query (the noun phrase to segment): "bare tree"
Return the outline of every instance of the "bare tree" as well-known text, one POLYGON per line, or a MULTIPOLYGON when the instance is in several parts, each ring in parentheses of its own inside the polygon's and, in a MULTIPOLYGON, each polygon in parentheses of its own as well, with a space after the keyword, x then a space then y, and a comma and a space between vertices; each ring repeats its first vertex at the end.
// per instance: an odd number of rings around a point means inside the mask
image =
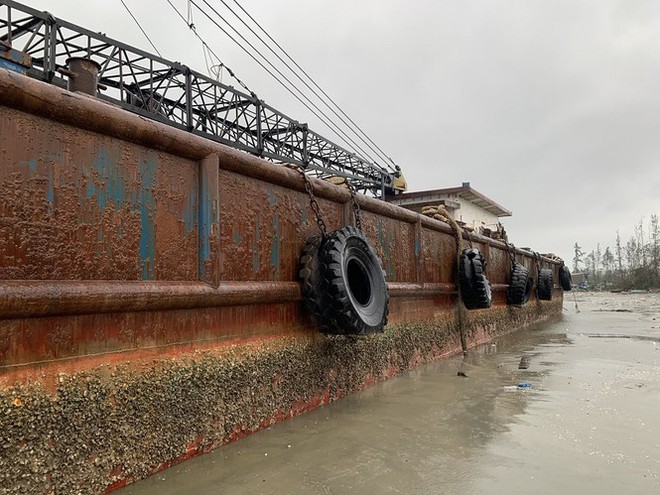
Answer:
POLYGON ((574 249, 573 267, 575 272, 580 271, 581 265, 592 281, 592 285, 604 287, 614 286, 623 289, 647 289, 660 286, 660 217, 656 214, 652 214, 646 224, 643 217, 633 227, 633 232, 629 240, 623 245, 619 230, 616 230, 615 247, 612 251, 608 245, 603 251, 598 243, 595 249, 587 253, 575 242, 574 249))
POLYGON ((642 217, 639 222, 634 229, 634 236, 637 250, 636 254, 637 260, 637 266, 646 267, 646 245, 644 240, 644 236, 643 217, 642 217))
POLYGON ((585 257, 585 271, 592 277, 595 282, 596 280, 596 268, 595 253, 593 250, 585 257))
POLYGON ((574 246, 573 270, 573 272, 578 273, 580 270, 580 266, 583 262, 582 257, 584 254, 581 247, 579 246, 577 242, 576 242, 574 246))
POLYGON ((620 236, 619 231, 617 228, 616 235, 616 254, 619 274, 622 275, 623 273, 622 254, 622 250, 620 236))
POLYGON ((600 278, 601 271, 602 253, 599 242, 596 249, 594 253, 594 270, 596 279, 599 280, 600 278))
POLYGON ((611 278, 614 264, 615 261, 614 256, 610 250, 609 246, 607 246, 603 254, 603 267, 605 274, 604 274, 606 281, 611 282, 611 278))
POLYGON ((660 283, 660 229, 658 216, 654 214, 650 218, 650 233, 651 243, 650 256, 652 265, 652 269, 657 283, 660 283))

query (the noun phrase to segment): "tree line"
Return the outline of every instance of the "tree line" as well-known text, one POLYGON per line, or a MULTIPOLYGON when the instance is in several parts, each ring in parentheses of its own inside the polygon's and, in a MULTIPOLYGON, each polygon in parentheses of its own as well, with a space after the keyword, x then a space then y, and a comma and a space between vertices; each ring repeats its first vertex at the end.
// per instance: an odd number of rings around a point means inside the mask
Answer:
POLYGON ((613 248, 606 246, 603 250, 599 244, 588 253, 576 242, 574 246, 573 273, 585 273, 590 288, 601 289, 647 289, 660 287, 660 228, 658 216, 654 214, 650 216, 649 222, 645 223, 643 218, 634 226, 632 236, 624 244, 617 229, 613 248))

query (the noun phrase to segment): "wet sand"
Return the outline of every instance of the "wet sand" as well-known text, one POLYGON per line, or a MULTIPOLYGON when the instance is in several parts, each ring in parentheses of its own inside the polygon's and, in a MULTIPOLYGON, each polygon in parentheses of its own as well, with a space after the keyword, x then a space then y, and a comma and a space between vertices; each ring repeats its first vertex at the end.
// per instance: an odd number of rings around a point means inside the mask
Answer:
POLYGON ((427 365, 347 398, 191 460, 116 492, 121 495, 170 494, 331 494, 354 493, 492 494, 513 493, 555 494, 559 493, 638 494, 660 494, 660 294, 576 294, 580 312, 576 311, 572 293, 566 293, 563 320, 530 328, 471 351, 466 358, 459 356, 427 365), (522 357, 529 358, 529 369, 517 369, 522 357), (462 370, 468 378, 456 376, 462 370), (523 382, 532 387, 516 387, 523 382))

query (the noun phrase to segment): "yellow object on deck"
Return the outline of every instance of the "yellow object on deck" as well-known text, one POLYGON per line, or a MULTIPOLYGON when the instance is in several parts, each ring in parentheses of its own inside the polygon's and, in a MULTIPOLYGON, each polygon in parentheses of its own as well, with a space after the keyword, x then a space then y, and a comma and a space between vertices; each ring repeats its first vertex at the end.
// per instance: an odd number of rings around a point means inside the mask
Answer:
POLYGON ((407 191, 407 182, 402 172, 399 170, 393 181, 393 187, 395 190, 402 191, 407 191))

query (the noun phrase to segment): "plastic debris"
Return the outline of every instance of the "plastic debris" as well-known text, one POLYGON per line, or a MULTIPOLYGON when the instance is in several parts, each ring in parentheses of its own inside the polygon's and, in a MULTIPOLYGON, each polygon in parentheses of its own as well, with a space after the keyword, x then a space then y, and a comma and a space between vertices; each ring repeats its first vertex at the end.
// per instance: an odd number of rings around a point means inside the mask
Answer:
POLYGON ((532 388, 532 384, 528 382, 520 382, 519 384, 515 385, 508 386, 504 386, 503 389, 509 391, 519 390, 523 389, 532 388))

